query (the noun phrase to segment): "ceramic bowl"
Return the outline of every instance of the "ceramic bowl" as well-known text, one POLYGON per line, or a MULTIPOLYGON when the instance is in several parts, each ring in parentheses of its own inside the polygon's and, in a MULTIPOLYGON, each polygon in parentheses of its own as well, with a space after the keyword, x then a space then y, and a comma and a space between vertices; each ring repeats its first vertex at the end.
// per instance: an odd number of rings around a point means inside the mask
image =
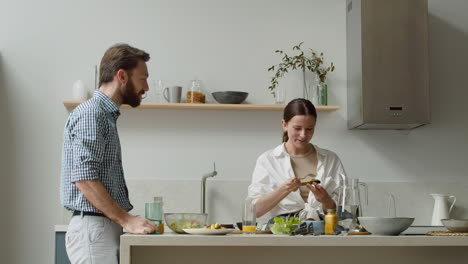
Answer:
POLYGON ((247 92, 233 91, 219 91, 217 92, 213 92, 212 94, 214 98, 218 103, 225 104, 240 104, 245 101, 246 97, 247 99, 248 94, 247 92))
POLYGON ((443 224, 449 231, 454 232, 468 232, 468 219, 441 219, 441 221, 443 224))
POLYGON ((399 235, 399 234, 407 229, 413 222, 415 218, 403 217, 357 217, 360 223, 366 230, 370 232, 374 235, 393 236, 399 235))
POLYGON ((207 214, 195 213, 164 213, 164 217, 166 225, 174 232, 181 234, 185 234, 184 228, 203 228, 206 224, 207 218, 207 214))

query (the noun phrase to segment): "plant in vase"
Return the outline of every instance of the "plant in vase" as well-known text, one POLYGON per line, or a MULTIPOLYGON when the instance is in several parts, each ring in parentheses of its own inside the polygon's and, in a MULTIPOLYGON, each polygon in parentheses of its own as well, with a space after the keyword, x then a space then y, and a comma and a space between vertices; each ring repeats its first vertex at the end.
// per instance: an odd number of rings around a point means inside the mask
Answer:
POLYGON ((323 52, 318 55, 310 48, 310 57, 307 57, 305 53, 301 48, 303 41, 297 45, 293 47, 293 51, 297 51, 299 53, 294 56, 290 56, 282 50, 276 50, 275 53, 282 54, 282 62, 277 65, 271 66, 268 70, 276 73, 274 75, 271 79, 271 84, 268 88, 274 96, 278 85, 278 79, 282 77, 290 70, 302 70, 303 82, 303 97, 312 101, 313 93, 306 84, 306 70, 315 73, 317 77, 318 87, 317 86, 318 104, 327 104, 327 86, 325 82, 327 73, 332 72, 335 68, 332 61, 329 67, 322 67, 324 61, 323 52), (319 94, 321 90, 322 94, 319 94))

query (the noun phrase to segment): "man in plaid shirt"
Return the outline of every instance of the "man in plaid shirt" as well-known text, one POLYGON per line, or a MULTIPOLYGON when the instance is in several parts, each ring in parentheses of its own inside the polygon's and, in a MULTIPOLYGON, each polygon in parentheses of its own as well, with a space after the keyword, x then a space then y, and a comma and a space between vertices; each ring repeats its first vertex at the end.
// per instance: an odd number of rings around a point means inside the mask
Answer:
POLYGON ((120 142, 116 126, 117 119, 120 114, 119 107, 123 104, 127 104, 133 107, 140 105, 144 93, 149 90, 147 81, 148 73, 146 63, 150 58, 148 53, 125 44, 117 44, 108 49, 101 60, 100 71, 99 89, 95 91, 92 98, 81 104, 70 114, 65 127, 62 160, 61 183, 61 199, 62 205, 73 213, 66 236, 66 247, 69 258, 72 263, 119 263, 119 243, 123 228, 128 232, 136 234, 149 234, 154 232, 156 228, 155 224, 145 218, 133 216, 128 213, 133 207, 130 203, 122 166, 120 142))

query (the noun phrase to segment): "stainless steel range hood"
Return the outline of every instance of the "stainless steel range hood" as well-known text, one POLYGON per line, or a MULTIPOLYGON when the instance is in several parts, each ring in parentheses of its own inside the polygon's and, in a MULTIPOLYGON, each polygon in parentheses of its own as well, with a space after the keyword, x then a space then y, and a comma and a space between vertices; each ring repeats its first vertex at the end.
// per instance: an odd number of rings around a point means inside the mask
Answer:
POLYGON ((427 0, 347 0, 347 80, 348 128, 353 129, 411 129, 430 123, 429 93, 428 46, 428 5, 427 0))

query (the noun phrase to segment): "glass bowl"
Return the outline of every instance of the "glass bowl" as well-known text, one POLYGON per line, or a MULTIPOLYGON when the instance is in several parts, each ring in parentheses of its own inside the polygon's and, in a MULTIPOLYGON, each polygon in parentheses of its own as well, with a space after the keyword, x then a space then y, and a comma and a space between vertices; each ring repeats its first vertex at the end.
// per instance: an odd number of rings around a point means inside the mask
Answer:
POLYGON ((206 224, 207 218, 207 214, 197 213, 165 213, 164 215, 165 223, 173 232, 181 234, 187 234, 182 230, 185 228, 203 228, 206 224))
POLYGON ((300 225, 298 224, 269 224, 269 228, 272 232, 273 234, 278 235, 288 235, 290 234, 299 228, 300 225))

